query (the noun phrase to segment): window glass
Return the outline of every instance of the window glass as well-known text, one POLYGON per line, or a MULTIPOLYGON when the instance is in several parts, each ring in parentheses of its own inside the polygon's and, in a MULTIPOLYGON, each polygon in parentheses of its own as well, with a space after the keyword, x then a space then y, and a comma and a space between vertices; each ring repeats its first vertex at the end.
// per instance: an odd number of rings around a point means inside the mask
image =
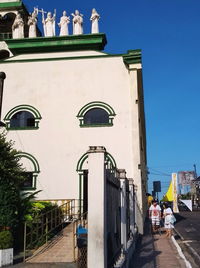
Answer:
POLYGON ((84 124, 109 124, 109 114, 103 109, 99 108, 95 108, 90 110, 84 115, 84 124))
POLYGON ((32 188, 33 186, 33 173, 31 172, 23 172, 22 176, 26 178, 25 179, 22 185, 22 188, 32 188))
POLYGON ((35 119, 32 113, 25 111, 21 111, 16 113, 12 116, 12 117, 10 121, 10 126, 11 128, 20 127, 35 127, 35 119))

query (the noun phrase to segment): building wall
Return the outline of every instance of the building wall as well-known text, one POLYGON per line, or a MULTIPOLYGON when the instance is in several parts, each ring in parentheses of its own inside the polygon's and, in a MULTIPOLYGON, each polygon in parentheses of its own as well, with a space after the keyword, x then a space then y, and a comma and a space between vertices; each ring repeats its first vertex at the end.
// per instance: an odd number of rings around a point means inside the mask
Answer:
MULTIPOLYGON (((38 130, 17 130, 8 131, 8 138, 15 141, 15 147, 19 150, 32 154, 37 160, 40 166, 40 172, 37 179, 37 190, 42 190, 38 197, 40 199, 63 199, 78 198, 79 194, 79 178, 76 168, 78 161, 84 153, 86 153, 89 147, 93 145, 104 146, 116 161, 117 167, 126 169, 128 178, 133 178, 138 187, 141 188, 141 177, 138 169, 140 150, 139 139, 138 124, 138 107, 134 99, 137 91, 137 76, 133 77, 133 85, 130 76, 130 72, 126 67, 121 56, 103 58, 99 57, 92 58, 82 57, 81 55, 85 56, 85 52, 79 52, 79 58, 70 60, 50 60, 22 62, 13 62, 1 64, 1 70, 5 72, 7 77, 4 83, 4 88, 2 118, 7 114, 7 112, 17 105, 26 104, 33 106, 41 113, 42 118, 40 122, 38 130), (109 104, 114 110, 116 114, 112 127, 100 127, 80 128, 77 116, 80 109, 85 105, 93 101, 100 101, 109 104)), ((27 55, 25 59, 38 58, 38 55, 27 55)), ((141 191, 139 191, 140 200, 142 203, 141 191)), ((55 56, 59 57, 59 53, 55 56)))

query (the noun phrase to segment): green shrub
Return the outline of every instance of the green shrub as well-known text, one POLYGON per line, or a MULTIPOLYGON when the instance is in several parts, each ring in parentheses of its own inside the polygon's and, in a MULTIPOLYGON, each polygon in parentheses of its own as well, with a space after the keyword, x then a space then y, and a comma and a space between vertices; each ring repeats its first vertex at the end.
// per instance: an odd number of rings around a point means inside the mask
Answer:
POLYGON ((55 204, 50 203, 52 202, 46 201, 40 201, 36 202, 32 202, 30 203, 30 207, 24 217, 26 222, 30 222, 32 221, 42 214, 46 213, 52 210, 52 209, 56 209, 59 207, 55 204))
POLYGON ((13 237, 11 232, 9 231, 1 231, 0 234, 0 249, 5 249, 14 247, 13 246, 13 237))

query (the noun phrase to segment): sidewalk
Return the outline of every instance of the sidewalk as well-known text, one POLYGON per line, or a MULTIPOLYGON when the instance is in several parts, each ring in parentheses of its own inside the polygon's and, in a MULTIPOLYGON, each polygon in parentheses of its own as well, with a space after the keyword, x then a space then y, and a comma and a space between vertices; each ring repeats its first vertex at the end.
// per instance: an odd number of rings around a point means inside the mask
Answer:
POLYGON ((163 232, 160 236, 159 234, 152 235, 151 230, 150 224, 147 221, 145 224, 145 232, 143 236, 139 239, 138 244, 136 247, 136 251, 133 258, 132 267, 143 268, 174 268, 172 267, 181 268, 186 268, 186 265, 184 261, 179 255, 175 246, 170 238, 166 238, 164 233, 163 232))

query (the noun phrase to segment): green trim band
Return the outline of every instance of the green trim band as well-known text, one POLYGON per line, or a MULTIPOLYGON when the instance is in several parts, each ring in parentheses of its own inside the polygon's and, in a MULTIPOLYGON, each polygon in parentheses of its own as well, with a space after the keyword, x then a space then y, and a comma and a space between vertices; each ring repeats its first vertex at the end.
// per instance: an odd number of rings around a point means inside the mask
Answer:
POLYGON ((21 158, 25 157, 23 158, 26 158, 31 161, 34 167, 34 172, 32 173, 40 173, 40 169, 39 164, 35 157, 32 155, 28 153, 23 152, 19 152, 18 154, 17 152, 17 157, 21 158))
MULTIPOLYGON (((70 60, 92 59, 103 58, 121 57, 123 57, 124 63, 126 64, 125 62, 128 55, 129 54, 102 54, 104 55, 100 55, 84 56, 67 57, 57 58, 46 58, 34 59, 30 59, 12 60, 0 60, 0 64, 21 63, 34 62, 57 61, 70 60)), ((135 59, 133 63, 138 64, 136 63, 141 63, 141 58, 140 60, 136 57, 138 56, 132 56, 130 57, 135 57, 135 59)), ((10 57, 10 59, 12 58, 16 58, 14 57, 10 57)))
POLYGON ((22 7, 23 5, 24 4, 20 1, 18 2, 10 2, 0 3, 0 7, 1 9, 5 9, 15 7, 22 7))
POLYGON ((70 51, 91 50, 95 50, 99 51, 103 50, 107 42, 105 34, 100 33, 98 34, 76 35, 63 36, 49 37, 25 38, 21 39, 5 39, 5 43, 6 42, 10 51, 15 55, 31 53, 53 52, 70 51))

